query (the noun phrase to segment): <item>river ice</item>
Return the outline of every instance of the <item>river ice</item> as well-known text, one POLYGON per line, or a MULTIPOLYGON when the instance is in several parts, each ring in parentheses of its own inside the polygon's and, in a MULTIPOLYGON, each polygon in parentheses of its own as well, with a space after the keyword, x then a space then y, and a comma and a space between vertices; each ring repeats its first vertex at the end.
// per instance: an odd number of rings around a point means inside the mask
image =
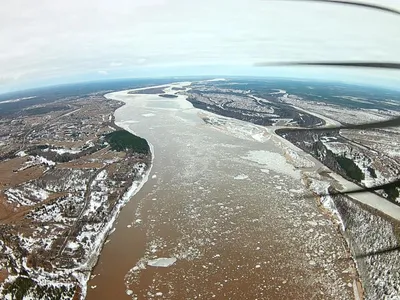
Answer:
MULTIPOLYGON (((123 218, 119 220, 125 231, 117 230, 106 247, 119 250, 100 260, 102 272, 124 280, 126 287, 122 292, 133 290, 132 297, 145 298, 160 291, 167 299, 228 299, 312 299, 350 299, 353 291, 347 284, 354 281, 350 275, 341 271, 351 268, 351 264, 341 238, 331 220, 319 211, 314 198, 305 196, 307 191, 301 180, 301 170, 294 167, 284 156, 289 144, 263 127, 223 117, 193 108, 183 95, 166 100, 151 94, 129 94, 123 91, 106 95, 106 97, 127 102, 115 114, 117 125, 145 138, 154 146, 154 161, 151 176, 157 174, 155 178, 145 186, 139 197, 131 201, 123 218), (149 268, 160 264, 169 268, 149 268), (319 226, 314 226, 306 221, 316 222, 319 226), (129 224, 135 224, 129 229, 125 228, 129 224), (151 118, 143 115, 156 114, 151 118)), ((94 278, 97 289, 89 291, 89 296, 114 296, 114 286, 100 284, 101 276, 94 278)), ((183 83, 174 87, 184 87, 183 83)), ((170 86, 168 93, 174 92, 170 86)))
POLYGON ((169 267, 173 265, 176 261, 178 259, 174 258, 156 258, 158 259, 151 260, 147 262, 148 265, 152 267, 169 267))

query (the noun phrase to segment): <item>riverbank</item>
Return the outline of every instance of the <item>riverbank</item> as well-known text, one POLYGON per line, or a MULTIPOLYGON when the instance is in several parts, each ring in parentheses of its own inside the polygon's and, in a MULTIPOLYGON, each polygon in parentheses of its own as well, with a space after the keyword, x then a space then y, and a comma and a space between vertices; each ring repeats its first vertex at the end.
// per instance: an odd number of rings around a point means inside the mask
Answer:
MULTIPOLYGON (((82 268, 91 271, 85 274, 80 274, 78 272, 76 277, 80 284, 81 290, 81 295, 80 299, 82 300, 86 299, 87 291, 87 284, 90 278, 91 272, 96 265, 100 254, 108 238, 114 231, 114 226, 119 214, 123 208, 141 189, 148 180, 152 168, 154 157, 154 149, 153 145, 147 142, 150 150, 148 154, 150 157, 150 164, 145 164, 142 166, 137 174, 141 178, 132 182, 132 184, 122 196, 118 202, 114 207, 109 220, 99 234, 99 238, 97 239, 93 249, 94 251, 92 256, 82 268)), ((134 132, 127 127, 115 121, 114 113, 111 120, 111 126, 116 130, 124 129, 133 135, 137 136, 134 132)))
MULTIPOLYGON (((111 214, 110 220, 106 223, 95 242, 93 245, 93 254, 84 265, 82 265, 81 269, 86 270, 92 270, 95 266, 97 264, 98 258, 105 243, 108 237, 111 233, 115 222, 119 214, 122 209, 131 199, 134 195, 138 193, 143 186, 148 180, 149 175, 151 171, 151 165, 150 168, 144 168, 138 173, 141 177, 141 180, 132 182, 132 184, 118 202, 118 203, 114 208, 111 214)), ((80 299, 82 300, 86 299, 87 289, 87 283, 90 277, 91 271, 87 273, 76 273, 76 277, 81 287, 81 295, 80 299)))
POLYGON ((84 299, 87 292, 87 281, 109 234, 122 208, 148 179, 151 157, 147 143, 125 131, 118 131, 112 121, 112 113, 122 104, 99 96, 91 96, 78 101, 66 102, 70 106, 70 111, 36 125, 34 138, 23 137, 29 142, 20 153, 4 162, 19 160, 20 166, 9 167, 2 172, 3 180, 10 176, 11 180, 16 174, 21 175, 20 181, 5 185, 3 203, 13 206, 12 215, 1 220, 0 295, 1 299, 22 298, 41 299, 45 297, 52 299, 84 299), (43 143, 42 137, 49 135, 53 130, 57 133, 51 143, 43 143), (25 171, 31 172, 35 167, 38 171, 33 178, 21 176, 25 171), (68 127, 68 132, 58 129, 68 127))
MULTIPOLYGON (((390 273, 397 274, 395 270, 400 267, 400 261, 396 255, 400 245, 400 235, 398 231, 400 224, 400 207, 375 193, 363 192, 337 196, 328 196, 331 187, 340 192, 344 192, 361 189, 359 186, 324 166, 321 162, 317 162, 322 168, 318 177, 306 174, 305 179, 308 183, 310 189, 314 191, 321 204, 339 223, 339 229, 345 241, 353 259, 360 278, 354 283, 356 299, 381 299, 387 295, 398 296, 397 285, 400 280, 400 276, 395 276, 385 279, 385 289, 382 288, 380 273, 383 269, 390 273)), ((279 134, 280 139, 285 140, 285 144, 291 143, 279 134)), ((297 149, 301 152, 305 151, 292 144, 293 149, 297 149)))

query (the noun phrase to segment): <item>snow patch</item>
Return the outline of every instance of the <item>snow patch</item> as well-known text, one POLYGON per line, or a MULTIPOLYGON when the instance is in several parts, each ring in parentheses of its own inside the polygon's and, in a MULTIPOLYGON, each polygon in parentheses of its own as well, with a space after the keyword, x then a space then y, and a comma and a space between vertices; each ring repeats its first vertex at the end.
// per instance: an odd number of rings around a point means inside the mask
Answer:
POLYGON ((67 246, 69 248, 73 250, 77 250, 80 246, 79 244, 72 241, 70 241, 67 246))
POLYGON ((72 149, 66 149, 60 148, 62 149, 50 149, 51 152, 54 152, 60 155, 67 153, 74 154, 80 153, 81 151, 82 150, 72 149))
POLYGON ((44 164, 50 166, 54 166, 56 163, 41 156, 36 156, 33 160, 39 164, 44 164))
POLYGON ((16 156, 23 157, 27 156, 27 153, 24 151, 18 151, 20 152, 16 153, 16 156))

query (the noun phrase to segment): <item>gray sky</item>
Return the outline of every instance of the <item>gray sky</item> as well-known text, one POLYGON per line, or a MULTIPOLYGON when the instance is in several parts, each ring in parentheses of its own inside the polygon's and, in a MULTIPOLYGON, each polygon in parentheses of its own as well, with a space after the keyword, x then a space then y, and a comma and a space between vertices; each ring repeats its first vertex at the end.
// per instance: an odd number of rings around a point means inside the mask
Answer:
MULTIPOLYGON (((292 74, 299 72, 322 75, 327 73, 320 70, 268 70, 251 67, 254 63, 267 61, 316 60, 359 60, 400 61, 400 16, 361 8, 304 2, 300 3, 264 0, 204 0, 200 1, 178 0, 72 0, 65 1, 44 0, 4 0, 0 12, 0 92, 19 88, 56 83, 104 78, 199 74, 249 74, 261 75, 273 72, 292 74)), ((400 72, 379 72, 363 70, 345 75, 368 80, 367 75, 379 81, 400 82, 400 72)), ((365 2, 376 3, 400 10, 400 1, 370 0, 365 2)), ((340 77, 339 70, 333 73, 340 77)))

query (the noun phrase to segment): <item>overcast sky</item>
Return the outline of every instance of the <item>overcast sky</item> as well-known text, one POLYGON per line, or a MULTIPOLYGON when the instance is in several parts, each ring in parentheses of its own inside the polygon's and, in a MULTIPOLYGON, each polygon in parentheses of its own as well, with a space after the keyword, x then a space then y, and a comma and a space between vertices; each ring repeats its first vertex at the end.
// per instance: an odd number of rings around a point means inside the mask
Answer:
MULTIPOLYGON (((204 0, 200 1, 178 0, 72 0, 65 1, 46 0, 3 0, 0 12, 0 92, 38 85, 105 78, 138 77, 147 76, 205 74, 232 74, 259 75, 276 73, 280 75, 316 74, 320 76, 328 74, 320 70, 266 69, 251 67, 255 63, 269 61, 316 60, 351 60, 400 61, 400 16, 368 9, 317 3, 261 0, 204 0)), ((393 84, 400 81, 400 72, 381 72, 365 71, 348 74, 359 79, 393 84)), ((370 0, 366 3, 377 3, 400 10, 400 0, 370 0)), ((340 76, 340 72, 334 72, 335 76, 340 76)))

